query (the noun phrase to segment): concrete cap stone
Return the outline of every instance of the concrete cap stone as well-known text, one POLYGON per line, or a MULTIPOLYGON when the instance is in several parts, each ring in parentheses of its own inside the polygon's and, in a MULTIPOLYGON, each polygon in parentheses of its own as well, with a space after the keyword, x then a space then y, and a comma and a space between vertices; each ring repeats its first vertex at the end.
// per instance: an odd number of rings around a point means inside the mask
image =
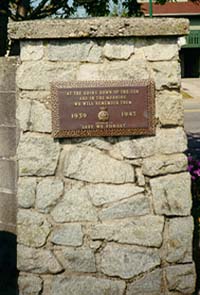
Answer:
POLYGON ((103 17, 96 18, 68 19, 62 20, 58 19, 50 20, 40 20, 17 22, 10 22, 9 27, 9 38, 18 40, 23 39, 37 39, 80 38, 119 37, 146 36, 181 36, 189 33, 189 22, 187 19, 179 18, 141 18, 103 17))

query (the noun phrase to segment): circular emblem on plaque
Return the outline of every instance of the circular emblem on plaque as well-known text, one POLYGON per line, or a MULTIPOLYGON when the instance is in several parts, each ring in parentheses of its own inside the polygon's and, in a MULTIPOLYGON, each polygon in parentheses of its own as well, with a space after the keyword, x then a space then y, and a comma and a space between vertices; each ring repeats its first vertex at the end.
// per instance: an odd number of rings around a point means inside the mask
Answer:
POLYGON ((105 107, 101 107, 103 108, 99 108, 102 110, 98 113, 98 118, 100 121, 104 121, 105 122, 109 120, 109 114, 106 108, 105 107))

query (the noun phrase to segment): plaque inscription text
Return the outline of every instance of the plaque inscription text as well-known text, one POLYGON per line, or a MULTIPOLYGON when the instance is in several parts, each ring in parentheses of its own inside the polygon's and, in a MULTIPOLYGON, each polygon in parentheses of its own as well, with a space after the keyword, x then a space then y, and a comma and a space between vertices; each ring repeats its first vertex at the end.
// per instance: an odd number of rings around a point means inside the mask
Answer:
POLYGON ((155 114, 154 83, 150 80, 141 80, 139 81, 127 80, 121 81, 80 81, 58 82, 52 83, 51 93, 52 101, 52 116, 53 136, 57 138, 66 137, 108 136, 137 135, 153 135, 155 132, 155 126, 154 118, 155 114))

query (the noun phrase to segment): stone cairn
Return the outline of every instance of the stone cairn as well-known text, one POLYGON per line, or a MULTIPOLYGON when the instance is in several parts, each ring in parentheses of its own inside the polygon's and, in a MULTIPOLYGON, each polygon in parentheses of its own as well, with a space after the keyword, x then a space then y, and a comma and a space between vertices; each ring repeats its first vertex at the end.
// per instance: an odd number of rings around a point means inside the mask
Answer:
POLYGON ((183 109, 180 91, 180 73, 178 37, 186 34, 188 30, 188 22, 183 19, 152 19, 100 18, 98 19, 24 22, 10 25, 10 38, 20 40, 21 50, 16 79, 17 87, 17 117, 20 128, 20 133, 17 154, 19 171, 18 192, 18 211, 17 215, 19 288, 22 295, 131 295, 192 294, 195 286, 195 269, 192 257, 193 220, 191 216, 191 207, 190 176, 187 171, 187 159, 183 152, 188 148, 183 125, 183 109), (51 119, 50 82, 55 81, 84 80, 137 80, 150 78, 155 81, 156 91, 156 136, 137 136, 97 138, 53 139, 51 135, 51 119))

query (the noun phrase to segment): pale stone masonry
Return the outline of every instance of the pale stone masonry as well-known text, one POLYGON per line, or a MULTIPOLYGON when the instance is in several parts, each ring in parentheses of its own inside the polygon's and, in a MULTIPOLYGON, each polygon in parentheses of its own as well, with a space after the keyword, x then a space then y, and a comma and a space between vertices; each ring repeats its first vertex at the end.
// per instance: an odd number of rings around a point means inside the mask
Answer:
POLYGON ((16 263, 16 213, 17 209, 16 194, 16 182, 17 178, 16 159, 16 115, 15 117, 16 109, 16 86, 15 79, 17 58, 13 57, 1 57, 0 60, 0 294, 16 294, 17 283, 16 285, 17 278, 16 263))
MULTIPOLYGON (((16 234, 16 161, 15 157, 16 153, 16 119, 15 112, 16 108, 15 93, 16 86, 15 82, 16 68, 17 59, 14 57, 10 58, 2 57, 0 59, 0 231, 9 233, 16 234)), ((1 250, 0 257, 2 262, 3 249, 1 250)), ((1 235, 0 239, 2 239, 1 235)))
POLYGON ((188 148, 183 125, 183 109, 180 91, 180 74, 178 37, 188 33, 188 21, 183 19, 152 19, 100 18, 98 19, 24 22, 10 25, 10 36, 14 39, 20 39, 21 51, 16 80, 18 90, 17 101, 17 117, 20 128, 20 138, 17 153, 19 174, 18 189, 18 216, 17 220, 18 238, 18 266, 20 273, 19 281, 20 295, 157 295, 193 294, 195 286, 195 269, 192 257, 193 220, 191 216, 191 206, 190 177, 187 171, 187 159, 183 152, 188 148), (51 136, 51 112, 50 85, 51 81, 91 80, 150 79, 155 80, 156 92, 156 136, 141 136, 85 138, 54 140, 51 136))

